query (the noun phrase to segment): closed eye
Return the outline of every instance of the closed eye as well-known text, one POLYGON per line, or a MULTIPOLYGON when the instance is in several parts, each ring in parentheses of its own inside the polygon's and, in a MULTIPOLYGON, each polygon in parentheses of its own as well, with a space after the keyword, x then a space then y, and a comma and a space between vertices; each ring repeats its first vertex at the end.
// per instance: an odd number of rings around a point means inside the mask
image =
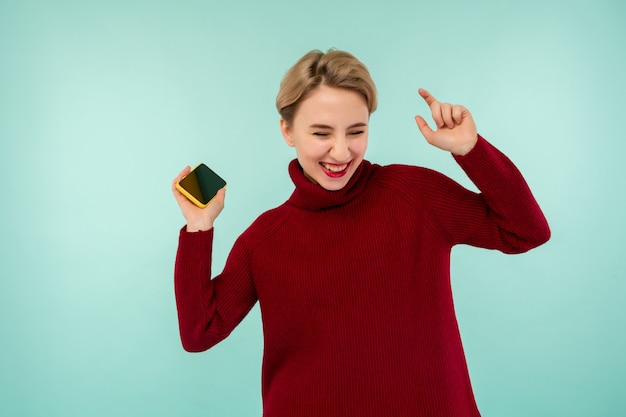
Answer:
POLYGON ((325 137, 329 135, 328 133, 324 132, 313 132, 313 134, 314 136, 325 137))
POLYGON ((365 132, 362 130, 358 130, 360 131, 354 131, 350 132, 350 135, 357 136, 362 134, 365 132))

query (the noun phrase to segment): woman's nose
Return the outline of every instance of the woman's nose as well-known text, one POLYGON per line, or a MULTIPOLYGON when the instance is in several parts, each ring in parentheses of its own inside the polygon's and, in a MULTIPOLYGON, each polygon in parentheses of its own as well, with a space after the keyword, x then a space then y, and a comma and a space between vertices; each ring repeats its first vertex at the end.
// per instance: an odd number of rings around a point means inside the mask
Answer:
POLYGON ((350 157, 349 140, 344 136, 339 136, 332 142, 332 147, 330 151, 330 155, 338 162, 346 162, 350 157))

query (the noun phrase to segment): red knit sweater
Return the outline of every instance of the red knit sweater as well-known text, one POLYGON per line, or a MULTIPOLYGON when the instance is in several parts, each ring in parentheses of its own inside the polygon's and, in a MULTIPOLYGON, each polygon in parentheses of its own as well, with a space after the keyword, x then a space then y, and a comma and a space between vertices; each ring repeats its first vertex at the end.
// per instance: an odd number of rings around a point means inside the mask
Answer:
POLYGON ((344 190, 329 192, 307 180, 295 159, 288 168, 296 187, 288 202, 261 215, 236 241, 222 273, 211 280, 212 231, 192 233, 181 230, 175 270, 175 286, 182 343, 187 351, 204 351, 227 337, 259 300, 264 330, 264 356, 262 370, 263 409, 265 417, 435 416, 474 417, 480 415, 474 399, 455 314, 450 282, 450 251, 454 244, 466 244, 518 254, 544 243, 551 235, 546 220, 517 168, 502 154, 481 137, 473 151, 456 160, 482 193, 470 192, 441 174, 425 168, 396 165, 382 167, 364 161, 344 190))

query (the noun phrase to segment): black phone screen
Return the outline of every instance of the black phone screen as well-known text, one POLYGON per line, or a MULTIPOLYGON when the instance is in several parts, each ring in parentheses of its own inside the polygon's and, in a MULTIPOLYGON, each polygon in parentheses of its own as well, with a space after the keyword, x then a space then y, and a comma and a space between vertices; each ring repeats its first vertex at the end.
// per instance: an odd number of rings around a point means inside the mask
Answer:
POLYGON ((213 199, 217 192, 226 185, 226 181, 204 164, 200 164, 178 183, 183 188, 197 200, 204 205, 208 204, 213 199))

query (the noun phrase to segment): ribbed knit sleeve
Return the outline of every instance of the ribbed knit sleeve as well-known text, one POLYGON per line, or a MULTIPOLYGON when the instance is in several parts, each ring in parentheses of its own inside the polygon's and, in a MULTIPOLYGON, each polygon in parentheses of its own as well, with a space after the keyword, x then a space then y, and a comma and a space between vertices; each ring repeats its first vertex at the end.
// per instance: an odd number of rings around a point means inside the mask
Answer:
POLYGON ((211 280, 212 245, 214 230, 190 233, 183 228, 180 232, 178 249, 176 258, 174 280, 181 341, 185 350, 192 352, 204 351, 227 337, 253 307, 257 299, 250 271, 247 251, 241 242, 236 243, 230 254, 223 272, 211 280))
POLYGON ((519 253, 527 251, 546 242, 550 236, 550 230, 547 222, 529 187, 519 171, 507 157, 480 136, 476 145, 467 155, 454 158, 481 192, 478 194, 467 190, 443 175, 434 173, 429 180, 420 182, 419 187, 426 196, 440 225, 453 244, 461 243, 486 248, 499 250, 505 253, 519 253))

